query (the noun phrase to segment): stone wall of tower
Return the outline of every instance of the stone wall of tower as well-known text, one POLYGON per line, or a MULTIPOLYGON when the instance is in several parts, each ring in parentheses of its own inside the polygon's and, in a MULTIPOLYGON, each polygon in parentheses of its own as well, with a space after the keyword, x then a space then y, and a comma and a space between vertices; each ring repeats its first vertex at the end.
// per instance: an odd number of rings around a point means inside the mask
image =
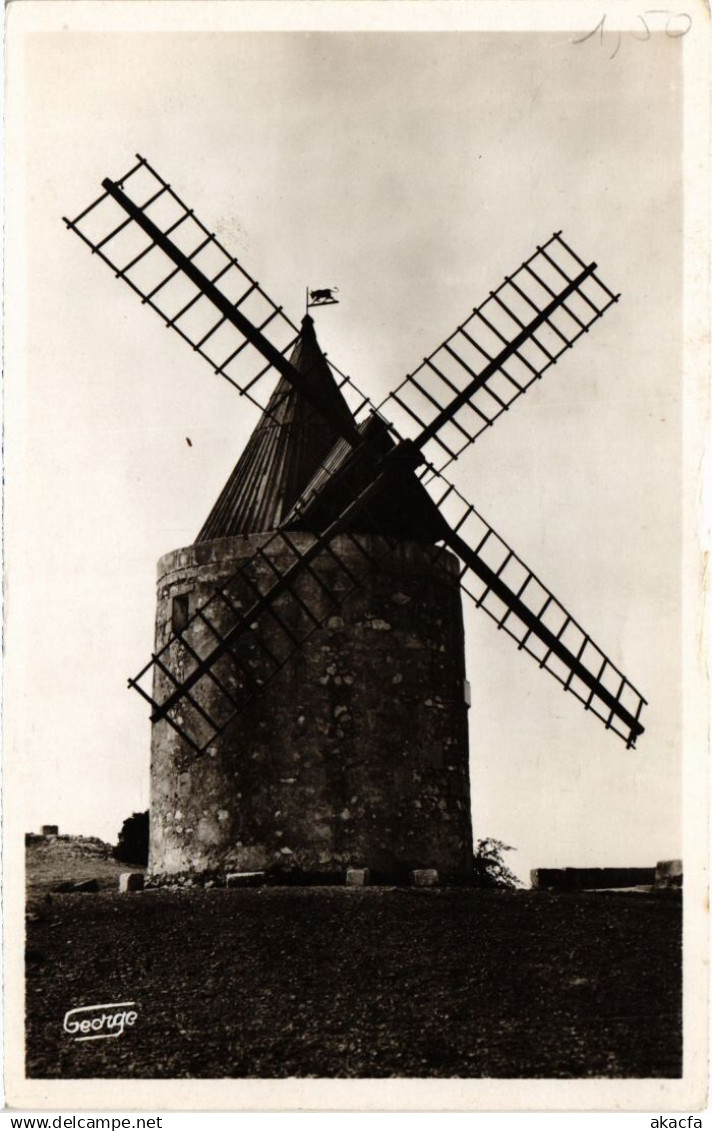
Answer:
MULTIPOLYGON (((313 578, 303 575, 299 585, 328 620, 200 758, 164 720, 153 725, 150 872, 163 873, 211 869, 223 871, 257 870, 336 875, 351 867, 370 867, 374 880, 403 881, 412 868, 438 868, 443 881, 466 882, 471 872, 472 844, 468 763, 467 712, 464 693, 464 641, 456 558, 416 541, 403 541, 383 557, 386 544, 380 538, 361 538, 380 563, 366 574, 366 582, 335 611, 313 578)), ((171 552, 159 561, 157 650, 170 638, 174 598, 187 599, 191 613, 267 539, 263 535, 222 539, 171 552)), ((334 542, 342 559, 362 573, 364 558, 346 535, 334 542)), ((227 609, 218 602, 210 616, 223 631, 228 628, 227 609)), ((336 566, 321 575, 338 589, 343 581, 336 566)), ((268 644, 277 628, 264 621, 258 630, 268 644)), ((310 534, 289 535, 303 549, 312 542, 310 534)), ((223 659, 219 678, 231 681, 230 661, 223 659)), ((201 702, 210 708, 210 693, 201 683, 201 702)))

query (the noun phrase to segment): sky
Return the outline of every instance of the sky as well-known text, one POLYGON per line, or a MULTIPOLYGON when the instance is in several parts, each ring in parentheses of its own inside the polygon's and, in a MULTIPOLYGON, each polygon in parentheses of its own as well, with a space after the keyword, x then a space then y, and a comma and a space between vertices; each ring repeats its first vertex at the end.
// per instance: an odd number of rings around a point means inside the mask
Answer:
POLYGON ((388 32, 98 32, 68 26, 24 37, 23 71, 15 85, 17 223, 7 238, 22 240, 17 281, 25 306, 15 331, 22 345, 6 381, 6 509, 7 757, 19 760, 24 828, 55 822, 61 830, 114 840, 125 816, 149 806, 149 725, 144 704, 125 687, 153 650, 156 561, 166 551, 192 543, 256 421, 253 411, 65 230, 61 216, 74 216, 99 194, 102 177, 119 177, 143 154, 295 320, 302 316, 305 286, 339 286, 340 305, 315 312, 320 342, 331 358, 378 402, 556 229, 622 298, 591 332, 450 469, 451 478, 649 700, 638 749, 630 751, 473 608, 465 608, 474 831, 517 847, 508 863, 524 879, 534 866, 647 865, 681 853, 681 751, 682 259, 681 40, 660 33, 644 38, 580 33, 388 32))

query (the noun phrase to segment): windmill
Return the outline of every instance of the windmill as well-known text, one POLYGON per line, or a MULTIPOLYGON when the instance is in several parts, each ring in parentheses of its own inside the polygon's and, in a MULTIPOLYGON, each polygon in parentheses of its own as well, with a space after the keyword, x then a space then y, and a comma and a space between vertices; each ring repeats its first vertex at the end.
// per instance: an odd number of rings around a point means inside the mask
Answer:
POLYGON ((467 882, 472 860, 467 710, 460 590, 465 592, 511 639, 631 748, 642 732, 643 697, 545 585, 443 474, 448 465, 489 428, 619 299, 556 231, 497 288, 377 406, 321 352, 309 313, 297 327, 144 158, 138 161, 67 225, 221 377, 262 412, 257 426, 194 544, 160 559, 156 651, 129 685, 150 704, 152 724, 152 871, 262 869, 329 876, 348 867, 370 867, 375 877, 402 879, 412 867, 434 867, 451 882, 467 882))

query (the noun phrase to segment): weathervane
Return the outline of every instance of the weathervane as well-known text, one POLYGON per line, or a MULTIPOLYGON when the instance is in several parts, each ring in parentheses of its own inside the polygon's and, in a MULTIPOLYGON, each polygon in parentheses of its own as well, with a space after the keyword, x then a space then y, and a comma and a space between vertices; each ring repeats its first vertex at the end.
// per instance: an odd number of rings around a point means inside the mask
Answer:
POLYGON ((340 301, 333 296, 340 291, 338 287, 325 288, 312 290, 307 286, 306 295, 306 310, 314 307, 334 304, 338 304, 340 301))

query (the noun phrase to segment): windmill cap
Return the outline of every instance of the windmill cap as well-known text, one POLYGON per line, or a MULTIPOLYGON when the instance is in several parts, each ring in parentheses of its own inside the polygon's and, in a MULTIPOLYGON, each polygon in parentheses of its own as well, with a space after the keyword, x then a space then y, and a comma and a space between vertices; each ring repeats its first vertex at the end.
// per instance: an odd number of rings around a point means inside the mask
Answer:
POLYGON ((332 421, 340 421, 344 430, 354 429, 354 419, 319 346, 312 318, 307 314, 302 321, 301 331, 290 356, 292 366, 301 379, 307 395, 300 392, 285 376, 279 380, 246 446, 196 540, 200 542, 239 535, 268 532, 277 528, 314 476, 323 461, 340 438, 340 432, 332 421), (315 404, 322 404, 329 419, 315 408, 315 404))

